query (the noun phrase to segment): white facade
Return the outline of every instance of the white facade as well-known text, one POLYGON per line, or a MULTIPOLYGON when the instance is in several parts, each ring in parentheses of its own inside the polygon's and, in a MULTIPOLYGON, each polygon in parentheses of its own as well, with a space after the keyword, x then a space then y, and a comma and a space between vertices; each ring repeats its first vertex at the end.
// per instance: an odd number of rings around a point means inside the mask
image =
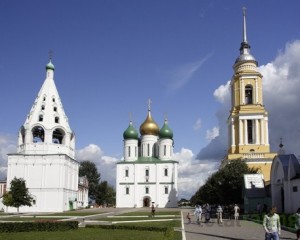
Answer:
MULTIPOLYGON (((10 183, 13 178, 23 178, 26 182, 26 186, 33 198, 33 206, 29 207, 20 207, 19 212, 59 212, 73 209, 77 207, 78 175, 79 165, 75 158, 75 136, 69 126, 68 119, 65 113, 58 93, 54 81, 54 67, 51 61, 46 67, 46 78, 23 125, 19 130, 18 145, 17 153, 12 154, 8 154, 7 189, 9 192, 10 183)), ((6 211, 11 212, 17 211, 15 208, 7 208, 6 211)))
POLYGON ((173 134, 166 120, 164 125, 160 130, 152 118, 149 105, 148 115, 147 118, 140 128, 141 137, 139 139, 137 131, 133 127, 131 121, 129 126, 123 135, 124 139, 124 161, 117 163, 116 172, 116 207, 135 207, 139 208, 144 207, 150 207, 153 203, 157 208, 172 207, 177 207, 177 198, 178 192, 177 187, 178 165, 177 161, 172 160, 173 150, 173 134))
POLYGON ((298 159, 292 154, 283 154, 275 157, 273 160, 271 172, 271 185, 272 201, 272 205, 276 206, 278 212, 283 213, 281 212, 288 213, 295 213, 299 207, 300 191, 300 164, 298 159))

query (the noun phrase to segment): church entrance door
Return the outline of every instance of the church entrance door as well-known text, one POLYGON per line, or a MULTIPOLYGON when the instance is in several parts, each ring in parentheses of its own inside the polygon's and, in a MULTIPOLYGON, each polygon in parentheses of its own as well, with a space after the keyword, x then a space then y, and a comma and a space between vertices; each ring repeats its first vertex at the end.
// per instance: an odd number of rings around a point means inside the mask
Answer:
POLYGON ((143 207, 150 207, 150 201, 151 203, 150 198, 151 197, 144 197, 143 202, 143 207))

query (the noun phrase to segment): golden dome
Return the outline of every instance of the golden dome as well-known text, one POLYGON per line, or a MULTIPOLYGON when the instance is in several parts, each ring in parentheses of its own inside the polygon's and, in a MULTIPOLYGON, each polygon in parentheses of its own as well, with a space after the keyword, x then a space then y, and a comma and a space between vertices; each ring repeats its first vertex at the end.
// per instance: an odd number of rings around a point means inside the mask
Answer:
POLYGON ((147 117, 146 119, 142 124, 140 127, 140 134, 143 135, 153 135, 158 136, 159 134, 159 127, 156 123, 152 118, 150 109, 149 108, 147 117))

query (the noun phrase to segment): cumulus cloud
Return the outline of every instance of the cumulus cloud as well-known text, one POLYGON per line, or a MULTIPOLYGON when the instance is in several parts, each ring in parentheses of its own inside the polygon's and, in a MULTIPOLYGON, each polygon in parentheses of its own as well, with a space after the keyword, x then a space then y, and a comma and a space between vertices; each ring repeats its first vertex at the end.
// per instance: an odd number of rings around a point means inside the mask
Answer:
POLYGON ((199 130, 202 126, 202 122, 200 118, 198 118, 195 123, 193 127, 193 128, 195 131, 199 130))
POLYGON ((219 127, 213 127, 212 129, 208 129, 206 132, 206 138, 209 142, 210 141, 214 139, 219 136, 219 127))
POLYGON ((172 80, 168 88, 169 93, 174 93, 184 86, 191 80, 193 76, 200 68, 213 54, 214 53, 211 53, 207 55, 202 59, 198 61, 186 64, 178 68, 171 73, 172 77, 172 80))
POLYGON ((194 155, 192 151, 188 149, 182 148, 179 153, 174 153, 173 159, 179 162, 178 171, 178 199, 185 198, 189 198, 198 190, 200 186, 204 184, 207 178, 214 172, 218 169, 220 163, 208 161, 210 160, 202 161, 200 164, 199 161, 195 160, 194 155))
POLYGON ((7 172, 7 154, 10 153, 15 153, 16 151, 16 137, 6 134, 0 134, 0 179, 2 179, 6 178, 7 172))
POLYGON ((104 153, 100 147, 94 144, 89 144, 89 145, 81 149, 77 150, 76 154, 76 158, 79 162, 81 161, 88 160, 95 163, 96 166, 101 176, 101 181, 106 181, 111 185, 115 186, 116 172, 116 162, 119 161, 118 159, 113 157, 107 156, 104 155, 104 153))
MULTIPOLYGON (((283 139, 283 144, 285 145, 286 153, 294 153, 297 157, 300 153, 300 113, 299 109, 300 95, 298 91, 300 87, 300 39, 287 44, 284 49, 280 51, 275 59, 266 65, 260 66, 258 70, 263 74, 263 95, 265 108, 269 115, 269 135, 271 150, 277 152, 281 137, 283 139)), ((217 115, 219 130, 219 135, 210 142, 207 146, 200 150, 196 158, 200 160, 210 159, 214 161, 221 161, 225 155, 228 146, 226 121, 229 115, 229 111, 231 107, 230 82, 218 87, 214 92, 215 99, 222 104, 222 108, 218 110, 217 115)))

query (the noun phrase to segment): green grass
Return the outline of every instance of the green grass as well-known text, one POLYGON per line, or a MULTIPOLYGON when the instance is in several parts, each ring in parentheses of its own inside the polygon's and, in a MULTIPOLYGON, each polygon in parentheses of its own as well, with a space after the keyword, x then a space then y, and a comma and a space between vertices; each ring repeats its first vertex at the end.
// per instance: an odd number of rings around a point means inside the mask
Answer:
MULTIPOLYGON (((138 239, 149 240, 162 240, 164 236, 164 233, 160 232, 139 231, 129 230, 115 230, 99 229, 81 228, 75 231, 55 232, 30 232, 8 233, 0 233, 0 239, 11 240, 61 240, 93 240, 97 239, 114 240, 134 240, 138 239)), ((175 238, 179 240, 181 238, 175 238)))
MULTIPOLYGON (((130 212, 121 214, 118 216, 150 216, 151 214, 150 210, 149 212, 144 212, 136 211, 134 212, 130 212)), ((180 216, 180 211, 156 211, 155 215, 157 216, 158 215, 176 215, 180 216)))
POLYGON ((27 218, 21 217, 9 217, 7 218, 0 218, 0 222, 7 221, 19 221, 17 222, 21 221, 25 222, 30 221, 52 221, 61 220, 65 218, 46 218, 40 217, 42 218, 26 217, 27 218))
POLYGON ((68 212, 57 213, 49 214, 44 214, 44 216, 87 216, 101 214, 105 214, 106 212, 93 211, 89 212, 75 211, 72 211, 68 212))

